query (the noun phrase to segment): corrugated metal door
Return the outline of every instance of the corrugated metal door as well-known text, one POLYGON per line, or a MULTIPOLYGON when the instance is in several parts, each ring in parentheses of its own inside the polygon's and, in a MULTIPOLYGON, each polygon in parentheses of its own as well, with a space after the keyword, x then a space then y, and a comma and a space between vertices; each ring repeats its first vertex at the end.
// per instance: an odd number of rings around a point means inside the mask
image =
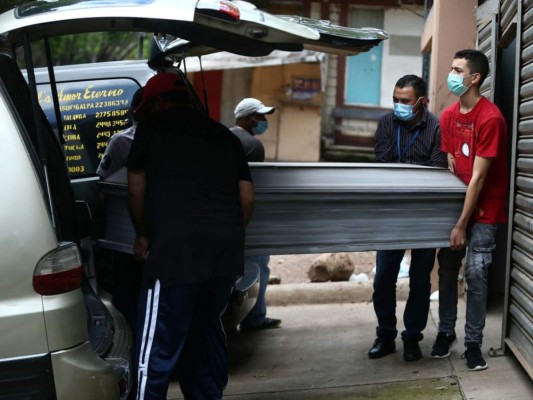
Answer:
POLYGON ((518 1, 506 0, 501 3, 501 32, 507 32, 515 14, 516 16, 520 52, 518 88, 519 95, 516 125, 517 131, 513 132, 515 139, 513 145, 512 160, 511 191, 513 198, 510 210, 512 223, 509 235, 509 243, 508 272, 506 289, 506 303, 504 323, 505 342, 532 378, 533 376, 533 0, 524 0, 518 1))
POLYGON ((477 48, 485 54, 489 61, 489 73, 482 85, 480 89, 480 93, 491 101, 494 101, 494 81, 493 77, 496 73, 496 58, 497 54, 496 49, 496 33, 498 32, 497 25, 498 8, 496 1, 489 1, 480 8, 477 14, 477 27, 478 31, 477 42, 477 48))

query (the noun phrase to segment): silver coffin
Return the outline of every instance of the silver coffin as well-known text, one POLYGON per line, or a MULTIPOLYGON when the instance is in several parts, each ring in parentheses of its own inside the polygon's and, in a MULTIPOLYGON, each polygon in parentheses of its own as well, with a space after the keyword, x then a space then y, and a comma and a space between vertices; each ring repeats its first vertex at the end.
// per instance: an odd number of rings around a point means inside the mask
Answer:
MULTIPOLYGON (((445 169, 397 164, 359 163, 250 163, 255 188, 256 202, 253 217, 246 231, 247 255, 303 254, 386 249, 405 249, 449 246, 449 235, 461 212, 467 187, 455 176, 445 169)), ((106 195, 106 235, 99 242, 103 247, 130 253, 134 234, 128 214, 127 204, 126 173, 122 169, 104 182, 99 183, 101 191, 106 195)))

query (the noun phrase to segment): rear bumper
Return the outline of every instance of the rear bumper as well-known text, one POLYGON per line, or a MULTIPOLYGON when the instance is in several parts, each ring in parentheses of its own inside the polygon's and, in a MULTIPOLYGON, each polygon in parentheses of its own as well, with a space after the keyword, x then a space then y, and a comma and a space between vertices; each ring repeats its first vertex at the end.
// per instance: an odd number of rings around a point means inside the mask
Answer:
POLYGON ((73 399, 82 400, 115 400, 119 398, 119 386, 124 377, 126 371, 105 361, 96 355, 89 342, 85 342, 73 348, 56 352, 28 357, 15 358, 0 362, 0 399, 20 399, 29 400, 48 399, 69 400, 73 399))
POLYGON ((68 350, 52 353, 51 358, 53 370, 55 386, 58 400, 68 399, 87 400, 101 399, 102 400, 115 400, 119 398, 119 385, 122 378, 121 373, 109 363, 105 361, 96 355, 89 342, 87 342, 68 350))

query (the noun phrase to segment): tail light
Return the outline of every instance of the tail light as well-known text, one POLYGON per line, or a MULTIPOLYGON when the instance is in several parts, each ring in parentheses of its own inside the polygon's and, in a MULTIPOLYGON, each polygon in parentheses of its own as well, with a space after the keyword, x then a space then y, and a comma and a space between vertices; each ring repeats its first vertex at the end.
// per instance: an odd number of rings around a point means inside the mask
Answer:
POLYGON ((33 279, 33 286, 35 291, 42 295, 54 295, 68 292, 77 289, 81 287, 82 273, 82 269, 81 256, 75 243, 61 243, 58 248, 44 256, 38 263, 35 269, 33 279))
POLYGON ((199 14, 219 19, 230 22, 240 22, 240 11, 238 7, 230 2, 222 0, 218 1, 205 1, 199 0, 196 6, 197 11, 199 14))

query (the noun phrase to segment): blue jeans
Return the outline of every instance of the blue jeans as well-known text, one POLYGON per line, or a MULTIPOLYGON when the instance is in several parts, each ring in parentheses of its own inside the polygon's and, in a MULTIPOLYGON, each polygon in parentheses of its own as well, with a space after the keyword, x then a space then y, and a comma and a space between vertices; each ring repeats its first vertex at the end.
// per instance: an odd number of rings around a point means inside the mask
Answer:
POLYGON ((246 261, 253 261, 258 264, 260 271, 260 282, 257 300, 254 306, 242 322, 243 324, 253 326, 258 326, 262 324, 266 317, 266 301, 265 296, 270 274, 270 270, 268 264, 271 256, 248 256, 246 261))
POLYGON ((467 287, 466 319, 465 328, 465 344, 472 343, 482 344, 483 330, 485 325, 489 267, 492 263, 492 254, 496 246, 495 240, 497 225, 477 223, 471 226, 467 232, 468 248, 458 251, 453 251, 449 248, 440 249, 438 256, 439 266, 439 331, 449 334, 454 334, 457 317, 458 289, 458 275, 463 257, 466 255, 465 275, 467 287))
MULTIPOLYGON (((409 294, 403 317, 405 329, 401 334, 402 339, 414 339, 419 341, 423 339, 422 332, 425 328, 427 323, 429 308, 431 287, 430 274, 434 266, 436 249, 412 249, 411 254, 411 263, 409 271, 410 287, 409 294)), ((376 336, 385 339, 395 339, 398 333, 396 326, 397 321, 396 314, 396 284, 401 262, 406 250, 385 250, 377 252, 376 267, 376 274, 374 280, 373 304, 378 321, 378 325, 376 329, 376 336)))

